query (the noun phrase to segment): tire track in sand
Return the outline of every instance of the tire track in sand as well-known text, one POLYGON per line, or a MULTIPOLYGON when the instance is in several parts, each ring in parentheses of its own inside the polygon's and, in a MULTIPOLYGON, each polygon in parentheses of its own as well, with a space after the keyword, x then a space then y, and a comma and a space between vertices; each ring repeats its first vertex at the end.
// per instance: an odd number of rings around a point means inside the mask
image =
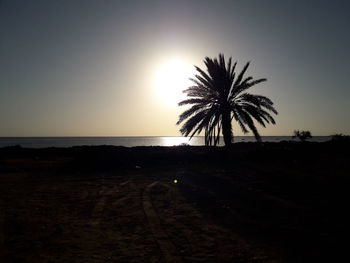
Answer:
MULTIPOLYGON (((91 216, 90 224, 93 225, 98 225, 100 222, 101 217, 106 201, 107 198, 114 193, 119 191, 120 187, 124 187, 131 184, 130 181, 127 181, 108 189, 108 187, 104 186, 102 188, 99 192, 99 195, 102 196, 97 202, 94 208, 93 209, 91 216)), ((120 201, 124 200, 126 198, 121 198, 120 201)))
POLYGON ((177 250, 173 243, 170 240, 168 236, 163 229, 158 215, 153 206, 151 196, 151 190, 158 183, 157 181, 148 185, 145 189, 142 196, 142 203, 145 215, 146 215, 150 229, 159 247, 164 258, 164 262, 169 263, 179 263, 184 261, 178 256, 177 250))

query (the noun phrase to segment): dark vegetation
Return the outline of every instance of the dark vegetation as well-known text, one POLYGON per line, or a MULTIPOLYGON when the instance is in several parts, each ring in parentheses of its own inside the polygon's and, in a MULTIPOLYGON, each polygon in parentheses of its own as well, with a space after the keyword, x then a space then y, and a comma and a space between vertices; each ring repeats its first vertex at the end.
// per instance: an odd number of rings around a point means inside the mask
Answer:
POLYGON ((335 135, 331 135, 331 140, 334 142, 345 143, 349 143, 350 141, 350 136, 341 134, 333 134, 335 135))
MULTIPOLYGON (((17 201, 15 196, 10 195, 11 188, 24 187, 20 181, 8 187, 4 175, 13 173, 18 174, 22 173, 43 178, 69 178, 73 180, 89 180, 94 177, 113 178, 121 177, 134 178, 138 176, 144 181, 163 181, 173 186, 172 179, 177 179, 176 188, 181 192, 188 202, 201 211, 207 218, 220 225, 237 233, 250 242, 262 245, 264 249, 273 255, 282 255, 282 262, 334 262, 343 259, 347 252, 347 232, 350 218, 347 214, 350 163, 349 140, 342 136, 337 136, 331 141, 322 143, 310 142, 250 143, 236 143, 229 149, 222 147, 193 147, 189 146, 167 147, 136 147, 132 148, 107 146, 89 147, 85 146, 68 148, 29 149, 18 147, 8 147, 0 149, 0 200, 6 201, 8 207, 13 202, 14 207, 17 201)), ((6 232, 12 235, 4 237, 4 247, 21 255, 28 253, 11 241, 15 237, 20 240, 26 236, 26 232, 21 232, 27 219, 23 218, 21 225, 13 225, 17 219, 5 215, 6 232)), ((261 259, 240 262, 271 262, 261 259)))
POLYGON ((309 131, 303 131, 295 130, 293 135, 292 138, 297 138, 301 141, 303 142, 307 140, 307 139, 311 139, 312 137, 311 132, 309 131))

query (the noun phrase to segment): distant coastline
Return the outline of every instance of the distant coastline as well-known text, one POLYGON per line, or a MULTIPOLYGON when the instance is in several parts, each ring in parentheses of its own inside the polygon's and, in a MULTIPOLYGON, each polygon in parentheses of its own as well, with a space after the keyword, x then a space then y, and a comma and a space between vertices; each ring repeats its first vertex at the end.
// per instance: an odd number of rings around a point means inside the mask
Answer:
MULTIPOLYGON (((189 140, 189 138, 178 136, 135 136, 125 137, 119 136, 117 137, 0 137, 0 148, 3 147, 19 145, 26 148, 38 148, 57 147, 88 146, 108 145, 129 147, 142 146, 176 146, 180 145, 203 146, 204 144, 204 136, 196 136, 189 140)), ((291 141, 296 140, 289 136, 262 136, 263 142, 270 142, 291 141)), ((234 142, 254 142, 255 140, 254 136, 234 136, 234 142)), ((322 142, 330 140, 330 136, 315 136, 309 141, 318 142, 322 142)), ((223 146, 223 140, 221 140, 220 146, 223 146)))

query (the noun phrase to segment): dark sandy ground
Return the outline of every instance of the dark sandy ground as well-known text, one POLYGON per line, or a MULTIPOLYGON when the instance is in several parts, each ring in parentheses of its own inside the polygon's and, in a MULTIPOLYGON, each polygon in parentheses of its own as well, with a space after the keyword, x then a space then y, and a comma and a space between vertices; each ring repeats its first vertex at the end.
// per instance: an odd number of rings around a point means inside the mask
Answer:
POLYGON ((246 143, 238 144, 230 151, 200 147, 78 147, 63 149, 25 149, 14 147, 0 149, 0 262, 267 262, 333 262, 347 260, 348 196, 350 162, 349 145, 332 143, 310 143, 300 144, 286 143, 258 145, 246 143))

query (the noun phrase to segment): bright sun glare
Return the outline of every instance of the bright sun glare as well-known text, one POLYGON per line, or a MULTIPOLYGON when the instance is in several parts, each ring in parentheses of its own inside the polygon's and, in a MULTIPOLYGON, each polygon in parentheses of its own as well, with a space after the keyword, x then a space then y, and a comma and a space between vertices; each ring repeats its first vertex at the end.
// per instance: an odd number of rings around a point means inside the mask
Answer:
POLYGON ((154 75, 155 91, 160 100, 165 104, 169 106, 174 107, 182 100, 187 96, 181 92, 191 86, 192 84, 189 78, 193 76, 194 71, 193 66, 189 63, 187 63, 183 60, 169 60, 159 66, 156 70, 154 75))

